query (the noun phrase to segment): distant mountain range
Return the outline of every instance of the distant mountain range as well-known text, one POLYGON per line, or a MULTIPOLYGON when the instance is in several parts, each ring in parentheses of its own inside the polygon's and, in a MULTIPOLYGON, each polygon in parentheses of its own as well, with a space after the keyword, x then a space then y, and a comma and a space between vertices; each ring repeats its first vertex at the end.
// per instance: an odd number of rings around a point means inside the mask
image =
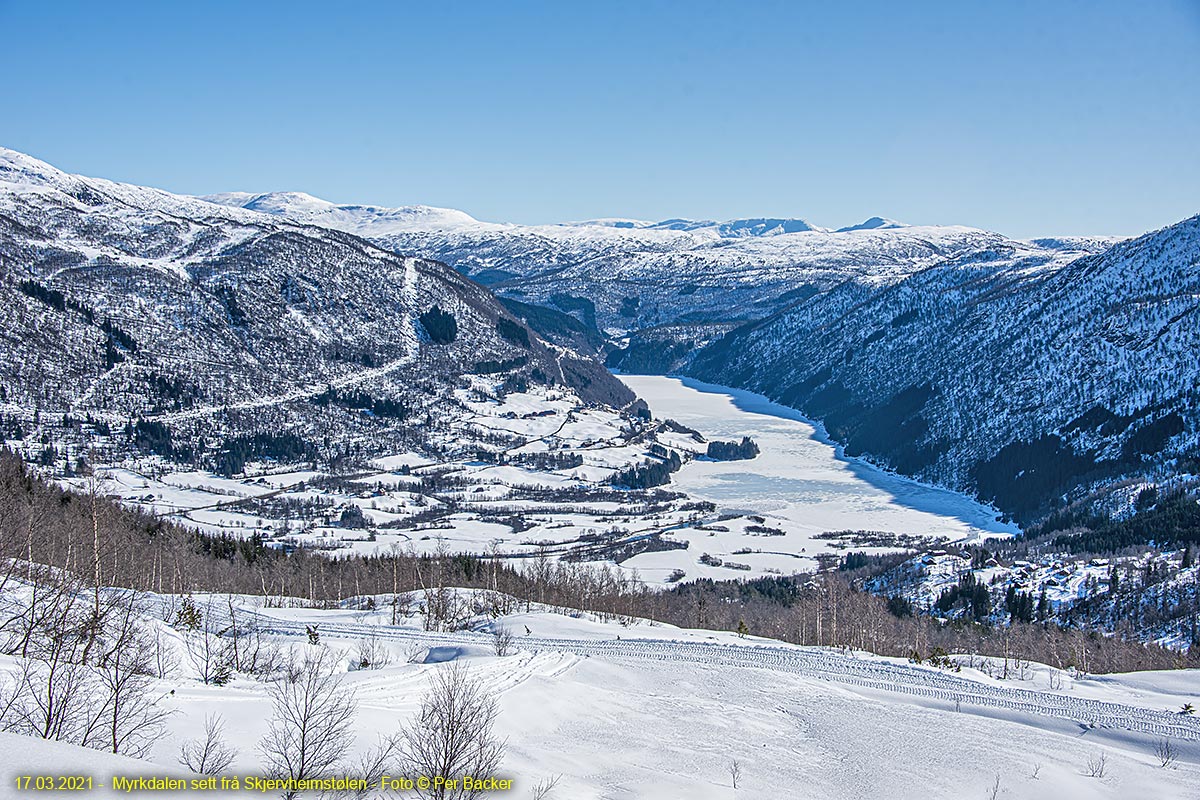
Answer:
POLYGON ((1021 241, 966 226, 909 226, 879 217, 833 232, 796 219, 649 222, 614 218, 535 227, 481 222, 458 210, 336 205, 300 193, 224 194, 200 199, 69 175, 14 151, 0 151, 0 255, 3 259, 3 369, 9 425, 24 411, 106 414, 114 421, 174 413, 175 435, 196 443, 220 420, 252 409, 254 424, 300 419, 310 434, 328 422, 306 400, 334 384, 403 404, 409 413, 432 415, 458 375, 482 371, 510 381, 558 383, 590 401, 624 407, 634 398, 597 363, 600 357, 624 371, 677 372, 763 393, 822 421, 847 450, 909 475, 976 494, 1026 523, 1055 514, 1129 515, 1147 488, 1192 490, 1200 472, 1200 306, 1200 217, 1137 238, 1065 237, 1021 241), (443 344, 429 335, 442 314, 454 318, 455 334, 443 344))
MULTIPOLYGON (((474 221, 459 212, 329 206, 325 218, 395 252, 435 258, 488 285, 514 308, 545 308, 574 317, 578 325, 609 338, 608 362, 627 371, 684 372, 713 382, 753 389, 820 419, 848 450, 905 473, 979 495, 1027 523, 1070 508, 1124 516, 1147 485, 1193 486, 1200 439, 1196 352, 1200 352, 1200 241, 1195 218, 1127 242, 1117 237, 1060 237, 1022 241, 962 226, 911 226, 879 217, 832 232, 801 220, 667 221, 597 220, 553 226, 501 225, 474 221)), ((214 199, 304 220, 313 201, 296 202, 291 195, 226 196, 214 199)), ((567 327, 557 318, 545 333, 553 338, 567 327)))
POLYGON ((834 232, 799 219, 744 219, 721 222, 675 219, 658 222, 616 219, 533 226, 480 222, 459 211, 416 206, 393 209, 348 205, 338 206, 295 193, 253 195, 236 193, 210 196, 209 201, 258 210, 295 221, 329 226, 364 236, 388 250, 440 260, 504 296, 561 309, 598 328, 617 334, 665 325, 709 325, 765 318, 807 293, 826 291, 848 279, 872 286, 891 283, 947 259, 978 256, 1022 261, 1030 267, 1065 263, 1073 257, 1103 250, 1113 238, 1082 238, 1021 242, 982 230, 958 226, 910 226, 879 217, 834 232))

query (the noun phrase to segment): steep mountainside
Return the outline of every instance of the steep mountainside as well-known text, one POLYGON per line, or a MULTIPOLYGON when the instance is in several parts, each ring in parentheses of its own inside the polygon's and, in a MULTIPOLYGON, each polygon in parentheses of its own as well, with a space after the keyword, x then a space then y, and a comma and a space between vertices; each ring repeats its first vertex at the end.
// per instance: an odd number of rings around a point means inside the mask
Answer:
POLYGON ((246 449, 297 457, 314 449, 375 448, 388 444, 429 445, 443 416, 454 413, 453 389, 464 372, 494 376, 500 393, 532 383, 567 386, 585 400, 622 408, 635 398, 597 363, 541 340, 480 286, 436 261, 397 256, 353 235, 149 189, 68 175, 23 154, 0 149, 0 399, 5 437, 37 441, 41 427, 52 423, 95 433, 100 447, 121 425, 148 448, 186 461, 241 436, 246 449))
POLYGON ((271 195, 216 195, 208 199, 304 221, 314 221, 362 234, 391 251, 438 259, 513 299, 548 306, 576 315, 583 323, 616 332, 634 332, 664 325, 694 327, 677 342, 686 351, 711 338, 714 324, 762 319, 810 296, 851 281, 867 290, 890 284, 946 259, 1019 260, 1027 266, 1067 263, 1072 258, 1102 249, 1108 243, 1085 239, 1055 240, 1053 245, 1013 241, 994 233, 966 227, 915 227, 878 217, 836 232, 795 219, 747 219, 724 222, 672 220, 656 223, 632 220, 602 220, 547 226, 502 225, 475 221, 458 212, 417 213, 422 207, 390 210, 326 204, 306 196, 280 193, 271 195), (403 227, 384 221, 403 217, 403 227))
MULTIPOLYGON (((1107 237, 1062 237, 1020 241, 973 228, 908 226, 879 216, 834 232, 797 220, 743 220, 728 222, 605 220, 536 227, 482 223, 441 210, 425 224, 411 211, 329 206, 325 222, 361 232, 386 249, 437 258, 492 285, 533 326, 562 344, 597 351, 591 327, 617 338, 607 363, 628 372, 683 372, 717 383, 756 390, 821 420, 852 454, 864 454, 897 470, 981 496, 1027 522, 1082 498, 1085 507, 1121 516, 1145 482, 1184 484, 1197 456, 1196 372, 1189 357, 1197 344, 1195 219, 1133 241, 1107 237), (379 221, 398 216, 408 220, 402 228, 379 221), (585 330, 573 330, 564 313, 581 322, 585 330)), ((287 195, 214 197, 296 220, 306 218, 315 202, 287 195)))
POLYGON ((733 332, 698 355, 689 370, 697 376, 759 391, 820 419, 851 454, 864 453, 903 472, 972 492, 1027 520, 1098 491, 1110 512, 1123 513, 1147 480, 1177 484, 1198 471, 1200 375, 1194 355, 1200 350, 1200 220, 1199 216, 1053 269, 999 251, 994 259, 948 259, 881 291, 866 293, 852 283, 733 332))

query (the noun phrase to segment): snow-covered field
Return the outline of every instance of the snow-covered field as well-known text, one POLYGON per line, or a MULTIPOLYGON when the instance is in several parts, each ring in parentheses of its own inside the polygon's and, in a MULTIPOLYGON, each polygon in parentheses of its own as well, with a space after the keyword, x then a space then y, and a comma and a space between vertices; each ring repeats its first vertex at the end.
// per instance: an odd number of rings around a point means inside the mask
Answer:
MULTIPOLYGON (((633 621, 626 625, 534 607, 529 612, 476 620, 473 632, 426 633, 419 614, 391 627, 387 611, 264 608, 246 597, 239 602, 242 619, 252 617, 270 638, 302 650, 320 646, 339 653, 345 670, 359 641, 374 636, 394 659, 380 670, 346 671, 342 679, 358 694, 357 748, 365 748, 412 718, 430 676, 453 662, 464 664, 499 696, 498 734, 508 740, 502 772, 517 782, 508 796, 526 798, 539 780, 561 775, 554 799, 779 797, 864 798, 1194 798, 1200 775, 1200 720, 1174 711, 1200 694, 1200 675, 1193 671, 1071 678, 1049 689, 1048 668, 1031 668, 1025 680, 999 681, 970 670, 955 674, 890 659, 633 621), (504 658, 493 654, 489 630, 501 626, 516 634, 516 651, 504 658), (1173 743, 1179 760, 1165 769, 1155 760, 1154 747, 1165 737, 1173 743), (735 759, 743 771, 738 789, 732 789, 729 767, 735 759), (306 628, 316 625, 321 643, 308 645, 306 628), (1103 777, 1088 767, 1104 756, 1103 777)), ((20 797, 9 775, 75 771, 96 775, 181 774, 175 760, 180 743, 195 736, 207 713, 223 715, 229 742, 240 752, 228 772, 243 775, 261 772, 254 744, 265 734, 271 711, 265 684, 240 676, 225 687, 206 686, 185 672, 156 686, 174 715, 145 763, 51 742, 0 734, 0 753, 6 774, 0 797, 20 797)))
POLYGON ((1016 527, 996 521, 995 511, 958 494, 892 475, 844 455, 798 413, 746 392, 666 377, 625 376, 621 379, 648 402, 657 420, 672 419, 701 433, 700 439, 660 423, 638 442, 630 440, 626 422, 615 413, 580 405, 573 395, 542 389, 491 400, 485 391, 460 390, 458 399, 466 413, 460 424, 473 434, 499 437, 508 444, 502 458, 485 461, 468 458, 438 463, 409 452, 375 458, 367 468, 334 480, 307 469, 263 466, 246 479, 231 479, 194 471, 106 470, 105 490, 141 507, 213 533, 258 534, 278 543, 366 554, 398 547, 420 551, 483 552, 522 557, 544 552, 553 557, 572 551, 599 535, 619 543, 658 537, 677 546, 622 558, 621 567, 653 585, 702 577, 722 579, 802 572, 816 568, 818 556, 857 550, 883 550, 904 544, 891 536, 966 542, 1016 533, 1016 527), (687 462, 664 489, 685 494, 684 498, 647 504, 645 494, 614 492, 608 482, 618 470, 649 461, 652 444, 682 453, 687 462), (750 435, 762 450, 754 460, 717 462, 703 456, 708 441, 738 439, 750 435), (872 547, 852 537, 827 535, 850 530, 888 533, 872 547), (421 482, 436 477, 452 482, 436 490, 421 482))

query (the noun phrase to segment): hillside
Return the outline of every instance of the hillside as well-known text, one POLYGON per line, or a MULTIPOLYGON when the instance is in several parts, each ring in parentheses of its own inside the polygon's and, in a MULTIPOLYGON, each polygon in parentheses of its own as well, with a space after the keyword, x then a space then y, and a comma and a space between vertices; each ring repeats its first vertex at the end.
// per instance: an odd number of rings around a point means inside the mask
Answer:
POLYGON ((396 256, 352 235, 149 189, 70 175, 14 151, 0 149, 0 380, 0 413, 6 438, 38 443, 47 425, 75 432, 71 458, 97 447, 102 455, 135 438, 146 449, 179 461, 213 464, 235 444, 252 455, 325 460, 364 449, 470 447, 471 441, 438 433, 458 412, 451 393, 472 373, 492 382, 500 395, 529 385, 558 386, 587 403, 622 408, 633 401, 633 395, 594 361, 545 342, 507 311, 488 291, 439 262, 396 256))
MULTIPOLYGON (((438 258, 488 283, 553 340, 601 353, 600 331, 612 336, 606 363, 629 373, 686 373, 710 382, 753 390, 819 419, 847 451, 913 476, 974 494, 1027 524, 1082 498, 1086 509, 1122 515, 1147 479, 1173 488, 1196 455, 1195 371, 1182 366, 1195 343, 1195 219, 1128 242, 1111 237, 1052 237, 1021 242, 973 228, 914 226, 879 217, 834 232, 799 220, 740 220, 728 222, 600 220, 554 226, 496 225, 442 213, 429 223, 390 227, 376 220, 405 212, 344 206, 324 217, 330 224, 366 232, 381 247, 438 258)), ((302 220, 313 204, 282 195, 217 199, 302 220)))
POLYGON ((720 222, 676 219, 664 221, 598 220, 557 225, 527 226, 478 222, 458 212, 440 210, 434 215, 413 214, 412 208, 391 210, 326 204, 285 193, 250 195, 234 194, 206 198, 295 220, 314 221, 313 207, 320 203, 322 224, 355 232, 394 252, 434 258, 492 287, 498 294, 576 314, 587 325, 614 332, 640 331, 664 325, 688 325, 676 341, 689 341, 688 350, 715 324, 764 318, 786 306, 849 281, 866 289, 887 285, 947 258, 1020 261, 1030 268, 1069 261, 1073 257, 1101 249, 1106 242, 1081 238, 1047 244, 1014 241, 995 233, 958 226, 911 226, 878 217, 834 232, 798 219, 745 219, 720 222), (402 228, 381 221, 393 217, 407 220, 402 228))
POLYGON ((1169 489, 1192 485, 1200 436, 1199 377, 1193 356, 1200 344, 1200 218, 1193 218, 1054 269, 1004 259, 1000 264, 958 259, 942 262, 882 291, 865 296, 855 287, 842 287, 760 322, 742 327, 699 354, 689 368, 691 374, 754 389, 823 421, 850 454, 865 454, 904 473, 975 494, 1027 522, 1079 499, 1119 516, 1133 510, 1133 500, 1149 481, 1169 489))
MULTIPOLYGON (((199 631, 162 622, 181 607, 178 596, 143 596, 138 623, 172 659, 174 667, 143 681, 168 715, 138 762, 70 744, 0 733, 0 749, 21 752, 20 763, 51 765, 55 758, 88 765, 102 785, 114 775, 179 775, 179 748, 202 738, 205 715, 219 714, 232 763, 222 774, 257 775, 267 771, 259 745, 277 714, 269 692, 276 675, 269 666, 237 671, 221 686, 203 680, 207 663, 196 655, 210 625, 237 626, 240 644, 304 667, 323 657, 338 693, 353 692, 353 727, 340 737, 339 775, 371 775, 362 758, 415 719, 433 681, 461 669, 497 702, 494 735, 503 742, 502 774, 513 779, 515 796, 530 797, 538 784, 556 783, 550 797, 599 798, 619 793, 631 796, 720 798, 777 791, 779 785, 804 786, 829 798, 876 796, 947 798, 1015 795, 1030 798, 1186 797, 1197 776, 1197 721, 1173 712, 1194 695, 1195 682, 1186 675, 1161 672, 1093 677, 1024 662, 1021 675, 1001 679, 979 658, 960 672, 824 648, 800 648, 756 638, 676 628, 634 619, 617 621, 535 605, 527 610, 504 596, 459 591, 451 595, 470 608, 500 602, 500 614, 473 614, 462 632, 430 631, 427 599, 416 593, 397 622, 381 607, 390 597, 361 597, 333 609, 255 607, 250 598, 196 595, 202 619, 199 631), (1155 754, 1159 741, 1170 741, 1175 760, 1164 770, 1155 754), (497 655, 495 631, 512 633, 512 642, 497 655), (306 631, 319 631, 316 645, 306 631)), ((0 672, 16 672, 23 659, 0 655, 0 672)), ((399 774, 399 755, 393 754, 384 774, 399 774)))
MULTIPOLYGON (((866 456, 909 475, 973 493, 1027 523, 1098 489, 1107 514, 1128 510, 1134 488, 1110 498, 1107 489, 1128 479, 1166 480, 1187 469, 1197 443, 1196 370, 1179 370, 1196 337, 1196 219, 1125 243, 1112 237, 1054 237, 1020 242, 974 228, 912 226, 879 217, 834 232, 794 220, 658 223, 614 219, 540 228, 475 222, 454 216, 452 224, 375 227, 373 238, 381 247, 438 258, 543 314, 569 314, 584 326, 624 335, 607 356, 608 364, 632 372, 681 371, 707 381, 760 392, 823 422, 850 454, 866 456), (1164 466, 1178 458, 1184 470, 1164 466)), ((273 215, 304 219, 311 204, 272 194, 270 203, 258 199, 237 204, 259 206, 273 215)), ((331 224, 369 232, 382 212, 341 206, 331 224)), ((562 343, 579 343, 587 333, 548 319, 542 329, 562 343)))

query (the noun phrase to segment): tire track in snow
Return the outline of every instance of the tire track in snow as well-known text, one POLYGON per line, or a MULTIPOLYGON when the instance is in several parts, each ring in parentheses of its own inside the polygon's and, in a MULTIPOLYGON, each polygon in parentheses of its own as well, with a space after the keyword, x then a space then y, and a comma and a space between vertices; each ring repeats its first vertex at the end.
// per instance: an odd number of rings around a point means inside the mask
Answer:
MULTIPOLYGON (((682 663, 756 669, 793 674, 871 690, 890 692, 923 699, 1000 709, 1073 721, 1087 727, 1122 729, 1158 737, 1200 741, 1200 719, 1171 712, 1021 688, 989 685, 939 671, 812 648, 767 645, 647 639, 598 640, 517 636, 515 646, 538 653, 543 650, 572 652, 577 655, 626 662, 682 663)), ((385 626, 371 627, 381 639, 434 645, 476 644, 490 646, 490 634, 474 632, 432 633, 385 626)), ((248 611, 264 632, 295 637, 306 636, 304 623, 282 620, 254 611, 248 611)), ((337 638, 357 638, 365 635, 368 628, 351 624, 321 622, 320 633, 337 638)))

